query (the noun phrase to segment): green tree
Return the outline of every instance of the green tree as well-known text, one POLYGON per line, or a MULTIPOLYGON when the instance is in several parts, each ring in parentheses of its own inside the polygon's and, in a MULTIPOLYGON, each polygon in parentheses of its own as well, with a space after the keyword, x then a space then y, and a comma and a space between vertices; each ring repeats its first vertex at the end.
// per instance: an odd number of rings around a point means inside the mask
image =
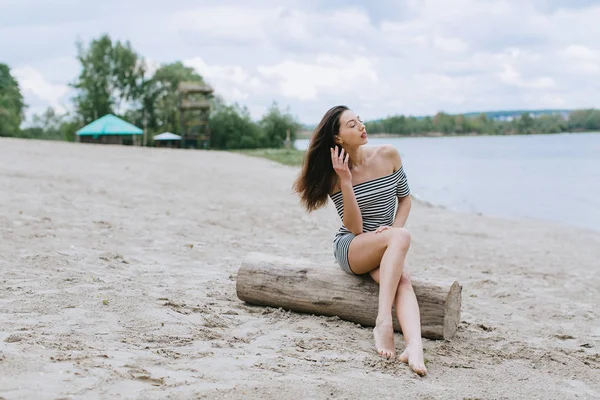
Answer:
POLYGON ((569 129, 575 131, 581 131, 600 130, 600 110, 588 109, 581 110, 577 110, 570 113, 569 118, 569 129))
POLYGON ((81 42, 77 42, 77 58, 80 62, 82 67, 80 75, 72 86, 77 89, 78 93, 74 100, 76 111, 85 124, 107 114, 123 110, 128 103, 134 103, 141 99, 146 66, 144 61, 131 47, 129 42, 122 43, 119 41, 113 42, 108 35, 104 35, 90 43, 89 48, 85 48, 81 42))
POLYGON ((81 125, 75 117, 67 113, 63 114, 58 114, 52 107, 48 107, 42 114, 38 115, 37 114, 32 117, 31 125, 23 130, 22 137, 35 139, 50 140, 59 140, 74 141, 75 132, 81 125))
POLYGON ((534 125, 533 129, 534 133, 555 133, 564 132, 567 128, 566 122, 560 116, 556 115, 542 115, 534 120, 534 125))
POLYGON ((586 130, 593 131, 600 130, 600 110, 593 110, 592 108, 588 114, 586 121, 585 128, 586 130))
POLYGON ((51 107, 49 107, 40 115, 33 115, 31 125, 23 130, 23 137, 47 140, 63 140, 64 138, 60 130, 63 116, 57 114, 55 110, 51 107))
POLYGON ((515 122, 516 128, 518 133, 527 134, 531 134, 533 129, 534 123, 534 119, 528 114, 530 113, 523 113, 520 117, 519 119, 514 120, 515 122))
POLYGON ((8 65, 0 63, 0 136, 20 136, 20 126, 23 119, 25 106, 18 82, 11 74, 10 69, 8 65))
POLYGON ((236 105, 229 106, 218 103, 211 115, 210 120, 211 134, 210 147, 216 149, 246 149, 263 147, 266 141, 264 136, 257 124, 253 122, 247 109, 236 105))
POLYGON ((301 128, 301 124, 288 112, 282 112, 279 108, 277 103, 273 103, 267 112, 263 117, 259 123, 259 125, 263 132, 266 141, 265 146, 271 148, 279 148, 284 146, 288 133, 292 144, 301 128))
POLYGON ((163 65, 157 69, 151 78, 144 81, 140 87, 141 92, 139 102, 136 107, 129 110, 125 115, 128 120, 136 125, 147 128, 149 134, 147 139, 149 144, 151 134, 167 131, 180 134, 179 111, 179 102, 177 89, 180 83, 185 81, 192 82, 204 82, 203 77, 196 72, 193 68, 184 66, 180 61, 172 63, 163 65))
POLYGON ((149 89, 146 94, 145 105, 149 106, 149 116, 152 122, 151 127, 162 127, 163 130, 167 130, 178 134, 180 130, 179 121, 178 96, 177 89, 180 83, 185 81, 200 82, 204 82, 203 77, 196 72, 193 68, 184 66, 180 61, 174 63, 163 65, 156 71, 149 83, 149 89))
POLYGON ((442 132, 447 134, 455 132, 455 121, 454 117, 450 115, 443 112, 438 112, 433 119, 433 123, 434 127, 437 131, 442 132))
POLYGON ((409 126, 415 126, 410 130, 415 134, 432 132, 435 130, 434 123, 434 118, 427 116, 427 117, 420 119, 413 117, 409 118, 410 124, 409 126))
MULTIPOLYGON (((386 133, 384 128, 384 124, 380 121, 382 120, 376 120, 378 121, 374 121, 366 122, 365 124, 367 132, 372 133, 386 133)), ((314 130, 314 128, 313 129, 309 129, 310 131, 314 130)))
POLYGON ((473 131, 473 126, 470 119, 464 117, 466 116, 462 115, 458 115, 456 116, 455 117, 455 127, 454 131, 459 134, 469 133, 473 131))

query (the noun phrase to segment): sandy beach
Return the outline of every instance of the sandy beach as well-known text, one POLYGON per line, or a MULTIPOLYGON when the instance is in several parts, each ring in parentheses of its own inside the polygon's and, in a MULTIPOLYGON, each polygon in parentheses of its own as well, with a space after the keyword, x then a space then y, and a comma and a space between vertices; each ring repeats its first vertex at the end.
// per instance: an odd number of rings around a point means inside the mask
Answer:
MULTIPOLYGON (((308 259, 334 269, 331 240, 340 223, 333 205, 310 215, 304 212, 291 188, 298 169, 262 159, 225 152, 178 150, 20 140, 0 138, 0 399, 238 399, 406 398, 410 399, 600 399, 600 233, 531 220, 510 220, 450 211, 415 201, 407 226, 413 237, 408 270, 415 275, 455 279, 463 286, 462 316, 457 335, 450 341, 424 340, 429 376, 420 379, 399 361, 385 361, 375 353, 371 329, 331 317, 304 315, 273 308, 246 305, 236 297, 235 280, 242 257, 254 251, 308 259)), ((403 349, 402 335, 395 336, 397 350, 403 349)))

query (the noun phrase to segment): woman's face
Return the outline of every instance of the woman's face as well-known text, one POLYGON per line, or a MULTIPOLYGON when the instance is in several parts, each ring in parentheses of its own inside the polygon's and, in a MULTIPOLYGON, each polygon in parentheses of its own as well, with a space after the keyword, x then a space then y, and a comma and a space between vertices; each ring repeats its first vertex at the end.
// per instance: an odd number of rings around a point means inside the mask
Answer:
POLYGON ((351 110, 345 110, 340 116, 340 125, 339 132, 336 138, 336 143, 343 146, 353 147, 362 145, 367 143, 367 134, 366 129, 359 116, 358 116, 351 110))

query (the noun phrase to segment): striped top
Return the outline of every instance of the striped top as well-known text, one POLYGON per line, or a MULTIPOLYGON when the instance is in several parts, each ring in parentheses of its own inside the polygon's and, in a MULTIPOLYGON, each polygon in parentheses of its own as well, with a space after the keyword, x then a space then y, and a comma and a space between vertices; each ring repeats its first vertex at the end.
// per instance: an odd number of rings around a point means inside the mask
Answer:
MULTIPOLYGON (((363 232, 368 232, 376 230, 379 226, 391 226, 393 222, 396 205, 397 201, 397 197, 404 197, 410 195, 410 190, 402 165, 398 170, 389 175, 374 179, 354 185, 353 188, 357 203, 361 212, 363 223, 363 232)), ((338 191, 330 196, 334 203, 339 216, 343 220, 343 201, 342 192, 338 191)), ((342 224, 335 237, 334 242, 342 236, 351 232, 342 224)))

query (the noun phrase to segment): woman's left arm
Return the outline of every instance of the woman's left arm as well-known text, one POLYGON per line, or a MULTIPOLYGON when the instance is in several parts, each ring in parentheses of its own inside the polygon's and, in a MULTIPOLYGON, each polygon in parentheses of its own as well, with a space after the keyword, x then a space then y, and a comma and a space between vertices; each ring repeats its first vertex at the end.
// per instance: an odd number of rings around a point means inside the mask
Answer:
POLYGON ((411 209, 412 201, 411 203, 410 189, 408 185, 407 179, 403 169, 401 157, 396 147, 389 145, 384 147, 388 156, 390 157, 393 163, 395 172, 396 171, 402 168, 400 180, 396 189, 396 193, 398 200, 398 206, 392 227, 404 227, 408 218, 411 209))
POLYGON ((410 195, 408 196, 398 198, 398 206, 393 224, 391 225, 394 227, 404 227, 408 218, 411 207, 411 199, 410 195))

